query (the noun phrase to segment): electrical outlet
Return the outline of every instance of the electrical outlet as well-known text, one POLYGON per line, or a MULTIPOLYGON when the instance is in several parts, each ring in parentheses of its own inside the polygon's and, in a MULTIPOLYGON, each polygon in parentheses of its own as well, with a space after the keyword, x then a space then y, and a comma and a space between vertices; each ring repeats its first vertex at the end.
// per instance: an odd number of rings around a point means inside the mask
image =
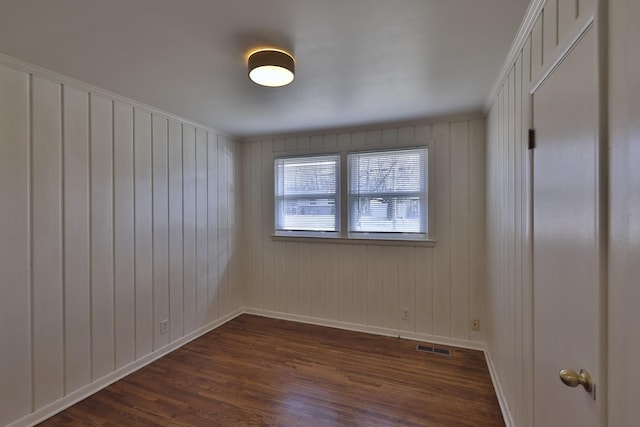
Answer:
POLYGON ((471 323, 471 329, 474 331, 478 331, 480 330, 480 326, 479 321, 478 319, 473 319, 471 323))
POLYGON ((163 335, 168 333, 169 326, 168 321, 168 319, 167 319, 160 321, 160 334, 163 335))
POLYGON ((408 308, 403 308, 402 311, 402 320, 407 321, 411 320, 410 319, 410 309, 408 308))

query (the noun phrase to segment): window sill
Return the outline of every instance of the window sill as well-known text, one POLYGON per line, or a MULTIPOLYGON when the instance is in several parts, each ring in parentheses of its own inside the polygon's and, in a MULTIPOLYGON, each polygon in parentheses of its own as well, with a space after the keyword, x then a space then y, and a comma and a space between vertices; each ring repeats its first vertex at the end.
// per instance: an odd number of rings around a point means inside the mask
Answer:
POLYGON ((385 239, 365 238, 326 237, 298 236, 293 236, 271 235, 271 240, 278 242, 294 242, 311 243, 334 244, 370 245, 391 246, 431 247, 435 246, 438 241, 432 240, 412 240, 408 239, 404 240, 385 239))

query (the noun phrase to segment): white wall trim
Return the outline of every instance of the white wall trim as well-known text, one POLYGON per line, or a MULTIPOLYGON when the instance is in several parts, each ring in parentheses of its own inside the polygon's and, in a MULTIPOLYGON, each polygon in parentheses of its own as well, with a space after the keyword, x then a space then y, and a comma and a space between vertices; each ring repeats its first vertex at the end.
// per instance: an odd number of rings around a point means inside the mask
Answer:
POLYGON ((532 81, 531 85, 529 87, 529 93, 533 94, 548 78, 568 56, 575 46, 583 39, 586 34, 593 26, 595 20, 595 16, 593 13, 579 28, 575 35, 567 40, 564 44, 560 46, 556 59, 545 67, 536 79, 532 81))
POLYGON ((243 314, 242 310, 238 309, 206 325, 201 327, 161 348, 140 358, 105 376, 75 391, 56 401, 33 412, 26 416, 11 423, 6 427, 16 427, 33 426, 45 420, 114 383, 132 373, 148 365, 179 348, 243 314))
POLYGON ((508 405, 506 397, 504 394, 494 363, 489 350, 487 346, 482 351, 484 351, 486 361, 489 371, 492 382, 506 426, 507 427, 515 427, 515 424, 511 415, 508 405))
POLYGON ((29 73, 35 76, 50 80, 63 85, 68 85, 87 92, 104 96, 113 100, 123 102, 136 108, 140 108, 148 111, 154 114, 178 121, 188 125, 232 139, 237 139, 236 136, 227 134, 216 129, 208 127, 171 113, 162 110, 126 97, 72 78, 67 76, 4 54, 0 53, 0 64, 19 71, 29 73))
POLYGON ((484 115, 488 114, 505 81, 508 77, 511 69, 516 61, 518 56, 530 34, 534 26, 538 16, 546 4, 546 0, 532 0, 529 6, 509 51, 503 63, 499 73, 490 91, 484 106, 484 115))
POLYGON ((385 328, 345 322, 329 320, 325 319, 280 312, 251 308, 247 307, 242 307, 242 312, 246 314, 250 314, 277 319, 328 327, 358 332, 362 332, 371 334, 394 337, 419 341, 474 350, 484 351, 486 348, 485 342, 463 340, 433 335, 385 328))

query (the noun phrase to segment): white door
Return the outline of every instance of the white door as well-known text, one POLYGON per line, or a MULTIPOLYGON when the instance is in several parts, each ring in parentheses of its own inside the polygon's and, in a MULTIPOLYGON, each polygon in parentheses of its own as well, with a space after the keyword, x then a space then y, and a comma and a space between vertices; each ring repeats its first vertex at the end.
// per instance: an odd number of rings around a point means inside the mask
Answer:
POLYGON ((601 326, 600 295, 602 283, 601 249, 602 245, 600 200, 601 180, 598 129, 598 104, 595 30, 591 28, 557 68, 533 94, 533 120, 536 133, 536 147, 533 152, 533 204, 534 356, 534 414, 536 427, 600 427, 597 388, 601 376, 600 357, 601 326), (573 389, 560 381, 559 372, 565 369, 574 371, 587 370, 595 383, 595 395, 579 385, 573 389))

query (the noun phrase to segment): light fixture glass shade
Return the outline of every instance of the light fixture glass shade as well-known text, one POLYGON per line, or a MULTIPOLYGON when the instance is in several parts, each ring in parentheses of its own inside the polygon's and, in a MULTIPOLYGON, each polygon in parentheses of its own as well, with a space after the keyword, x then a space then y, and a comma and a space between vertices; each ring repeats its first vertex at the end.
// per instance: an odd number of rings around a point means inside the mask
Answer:
POLYGON ((251 54, 248 59, 249 77, 251 80, 260 85, 270 87, 278 87, 288 85, 294 80, 295 64, 293 57, 283 51, 268 49, 258 51, 251 54))

